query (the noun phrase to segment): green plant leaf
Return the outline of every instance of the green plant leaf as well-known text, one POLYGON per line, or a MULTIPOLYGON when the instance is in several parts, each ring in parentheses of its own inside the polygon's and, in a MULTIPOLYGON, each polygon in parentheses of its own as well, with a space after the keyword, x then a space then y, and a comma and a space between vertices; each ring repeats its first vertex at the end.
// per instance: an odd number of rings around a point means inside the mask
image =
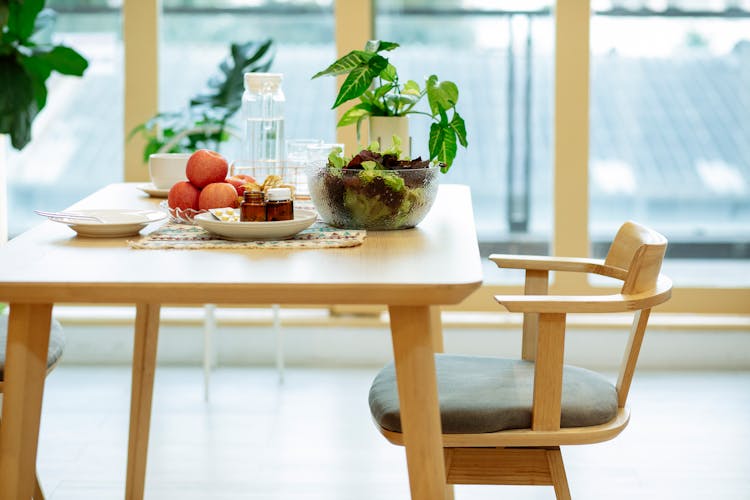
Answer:
POLYGON ((346 78, 341 87, 338 95, 332 107, 334 109, 343 103, 360 96, 371 84, 373 80, 377 75, 372 69, 366 66, 360 66, 353 69, 346 78))
POLYGON ((468 145, 467 138, 467 134, 466 130, 465 123, 462 117, 454 109, 454 114, 452 119, 450 123, 450 126, 453 130, 459 142, 465 149, 468 145))
POLYGON ((365 51, 371 53, 376 53, 382 51, 391 51, 400 46, 398 43, 376 40, 369 40, 365 46, 365 51))
POLYGON ((44 108, 46 104, 47 96, 46 82, 52 71, 49 62, 42 58, 34 57, 22 57, 21 62, 23 66, 30 78, 32 91, 36 102, 37 109, 40 110, 44 108))
POLYGON ((45 0, 26 0, 20 1, 16 0, 9 3, 7 29, 9 34, 21 41, 24 42, 30 38, 34 31, 36 17, 42 10, 44 6, 45 0))
POLYGON ((343 103, 353 99, 357 98, 367 90, 376 76, 389 64, 385 58, 376 55, 369 60, 366 66, 360 66, 353 69, 349 74, 343 83, 332 109, 334 109, 343 103))
POLYGON ((394 116, 402 116, 404 111, 413 108, 420 100, 419 96, 417 96, 410 94, 405 94, 389 94, 385 97, 390 109, 394 111, 394 116))
POLYGON ((458 89, 455 83, 448 81, 438 82, 437 75, 432 75, 428 78, 426 86, 429 105, 433 115, 438 114, 440 108, 447 110, 454 108, 458 100, 458 89))
POLYGON ((392 84, 387 84, 382 86, 375 89, 372 95, 371 99, 376 101, 380 99, 384 96, 390 91, 396 87, 392 84))
POLYGON ((367 62, 367 66, 374 71, 376 76, 380 74, 388 65, 389 63, 387 59, 379 55, 375 55, 367 62))
POLYGON ((407 94, 412 95, 421 96, 422 92, 419 85, 416 81, 412 80, 408 80, 404 85, 402 90, 402 94, 407 94))
POLYGON ((31 140, 31 124, 38 111, 32 78, 25 69, 13 56, 2 56, 0 60, 0 86, 3 90, 0 94, 0 134, 10 134, 13 147, 20 150, 31 140))
POLYGON ((241 44, 230 44, 230 55, 220 64, 218 73, 209 79, 209 87, 214 91, 199 94, 191 99, 190 106, 202 107, 213 110, 214 114, 225 120, 235 114, 241 108, 241 100, 244 89, 244 72, 264 72, 269 69, 273 60, 272 41, 268 39, 263 41, 252 41, 241 44))
POLYGON ((358 122, 365 117, 370 115, 369 106, 365 107, 359 107, 362 105, 356 105, 351 108, 344 113, 338 123, 336 127, 341 127, 357 123, 358 122))
POLYGON ((452 128, 443 126, 441 124, 433 122, 430 127, 429 148, 431 160, 436 159, 446 165, 440 170, 444 173, 448 171, 456 155, 457 151, 456 135, 452 128))
POLYGON ((312 78, 313 79, 323 76, 335 76, 341 74, 349 73, 356 68, 365 66, 374 55, 375 54, 363 51, 356 50, 347 54, 333 63, 327 68, 315 74, 312 78))
POLYGON ((32 58, 48 65, 51 70, 67 75, 82 76, 88 65, 88 61, 76 51, 69 47, 61 45, 51 46, 37 46, 32 48, 32 58))
POLYGON ((385 68, 381 71, 379 76, 384 80, 389 82, 393 82, 397 81, 398 77, 396 67, 389 63, 385 68))

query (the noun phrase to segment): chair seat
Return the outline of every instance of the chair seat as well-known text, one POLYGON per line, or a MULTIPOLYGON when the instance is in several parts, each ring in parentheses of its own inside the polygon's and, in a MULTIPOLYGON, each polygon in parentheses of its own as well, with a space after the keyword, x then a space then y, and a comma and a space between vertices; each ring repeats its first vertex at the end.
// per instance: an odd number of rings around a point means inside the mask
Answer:
MULTIPOLYGON (((53 319, 51 326, 50 337, 47 360, 47 367, 50 368, 61 358, 65 342, 64 332, 59 322, 53 319)), ((8 316, 0 315, 0 381, 4 380, 4 372, 6 356, 6 348, 8 324, 8 316)))
MULTIPOLYGON (((509 429, 527 429, 531 427, 531 417, 534 371, 534 363, 529 361, 488 357, 437 354, 435 358, 442 428, 444 434, 470 434, 496 432, 509 429)), ((615 418, 618 408, 617 390, 608 380, 596 373, 582 368, 565 365, 563 375, 561 428, 584 427, 602 424, 615 418)), ((369 402, 372 416, 383 429, 401 433, 400 413, 394 366, 392 362, 381 370, 374 380, 369 393, 369 402)))

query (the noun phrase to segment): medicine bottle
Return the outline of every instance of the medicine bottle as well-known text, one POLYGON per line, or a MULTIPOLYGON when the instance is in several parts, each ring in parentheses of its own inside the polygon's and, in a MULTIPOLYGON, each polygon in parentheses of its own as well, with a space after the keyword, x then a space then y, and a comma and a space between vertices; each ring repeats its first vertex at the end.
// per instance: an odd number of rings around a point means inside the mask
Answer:
POLYGON ((293 202, 291 198, 291 190, 288 188, 272 188, 267 191, 266 214, 266 221, 272 221, 293 220, 293 202))
POLYGON ((263 192, 259 191, 252 191, 248 190, 244 192, 244 197, 240 207, 240 222, 257 222, 266 221, 266 209, 263 192))

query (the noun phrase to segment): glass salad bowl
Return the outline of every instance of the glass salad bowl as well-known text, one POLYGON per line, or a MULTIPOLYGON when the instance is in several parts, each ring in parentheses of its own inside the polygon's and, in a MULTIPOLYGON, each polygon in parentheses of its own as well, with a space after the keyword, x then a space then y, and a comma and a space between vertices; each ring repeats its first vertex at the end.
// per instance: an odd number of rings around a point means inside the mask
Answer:
POLYGON ((308 164, 306 170, 311 198, 322 220, 331 226, 350 229, 391 230, 411 228, 420 223, 428 213, 435 199, 438 190, 440 169, 436 166, 387 170, 376 170, 336 168, 324 160, 308 164))

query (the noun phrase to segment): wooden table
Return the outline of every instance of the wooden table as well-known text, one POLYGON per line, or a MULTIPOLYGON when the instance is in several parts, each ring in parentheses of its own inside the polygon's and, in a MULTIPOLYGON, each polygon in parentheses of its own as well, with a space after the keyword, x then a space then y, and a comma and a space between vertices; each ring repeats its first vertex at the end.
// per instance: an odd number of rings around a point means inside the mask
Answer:
MULTIPOLYGON (((0 301, 11 303, 0 437, 0 500, 30 499, 32 495, 52 305, 59 303, 136 304, 129 446, 125 498, 143 499, 160 304, 388 304, 412 499, 433 500, 443 497, 445 480, 433 352, 443 348, 438 306, 459 303, 481 284, 481 267, 468 187, 444 184, 428 217, 416 229, 369 233, 363 246, 339 249, 193 250, 133 250, 126 245, 127 238, 99 239, 80 238, 65 225, 46 221, 0 247, 0 301)), ((109 185, 70 208, 156 208, 158 200, 148 198, 131 183, 109 185)))

